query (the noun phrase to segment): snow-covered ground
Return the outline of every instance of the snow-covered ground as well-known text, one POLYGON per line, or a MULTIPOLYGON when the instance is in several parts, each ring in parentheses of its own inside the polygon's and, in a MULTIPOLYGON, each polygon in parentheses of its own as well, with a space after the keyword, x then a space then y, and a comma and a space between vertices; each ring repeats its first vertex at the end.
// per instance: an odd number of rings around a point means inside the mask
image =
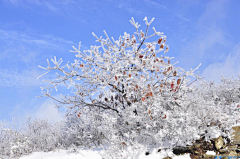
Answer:
MULTIPOLYGON (((54 152, 35 152, 27 156, 22 157, 19 159, 102 159, 100 153, 104 153, 102 151, 98 150, 81 150, 77 153, 69 153, 65 150, 58 150, 54 152)), ((139 159, 160 159, 165 157, 168 156, 172 157, 174 159, 190 159, 190 155, 188 154, 177 156, 173 154, 170 150, 166 151, 156 152, 156 150, 154 150, 151 154, 147 155, 143 154, 139 156, 139 159)))

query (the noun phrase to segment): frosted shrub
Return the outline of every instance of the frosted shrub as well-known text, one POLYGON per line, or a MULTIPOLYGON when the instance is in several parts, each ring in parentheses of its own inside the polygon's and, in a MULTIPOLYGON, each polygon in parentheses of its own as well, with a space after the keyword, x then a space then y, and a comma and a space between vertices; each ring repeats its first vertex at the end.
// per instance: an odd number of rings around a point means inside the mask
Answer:
MULTIPOLYGON (((219 131, 222 135, 227 135, 230 139, 230 134, 232 126, 239 124, 240 108, 240 77, 236 78, 226 77, 222 77, 220 82, 211 82, 201 81, 200 84, 196 90, 196 95, 198 95, 198 100, 203 102, 200 103, 207 109, 207 110, 200 114, 199 118, 201 118, 202 124, 208 127, 209 130, 212 126, 219 131)), ((211 130, 207 131, 211 133, 211 130)))
POLYGON ((0 158, 4 158, 6 156, 10 156, 11 152, 11 144, 15 139, 13 138, 15 133, 17 133, 13 131, 15 130, 13 130, 9 127, 7 127, 7 124, 3 121, 1 121, 0 124, 0 158))
POLYGON ((47 71, 44 75, 49 72, 55 71, 57 78, 47 81, 49 85, 41 88, 43 96, 52 98, 56 101, 57 107, 65 106, 67 110, 66 115, 69 117, 67 123, 66 131, 69 131, 69 140, 73 143, 90 147, 93 145, 98 146, 104 146, 107 148, 115 148, 112 146, 118 146, 118 148, 125 149, 130 146, 143 145, 148 148, 158 146, 170 148, 170 147, 183 146, 191 144, 193 140, 197 139, 202 135, 206 135, 210 138, 215 137, 211 134, 205 132, 210 129, 219 135, 223 131, 218 127, 208 127, 209 121, 217 121, 216 114, 219 110, 208 105, 209 101, 202 96, 198 94, 197 88, 192 87, 192 83, 201 78, 194 73, 197 68, 186 71, 173 62, 173 57, 169 57, 164 54, 170 51, 166 41, 166 37, 162 32, 158 32, 153 26, 152 31, 149 28, 154 19, 149 22, 145 16, 146 31, 139 30, 140 26, 133 18, 130 21, 136 31, 131 35, 126 32, 117 39, 110 38, 104 30, 105 39, 92 33, 99 45, 92 46, 87 50, 81 51, 81 42, 77 48, 73 46, 72 52, 76 53, 76 58, 72 64, 68 62, 62 66, 62 59, 51 59, 53 66, 49 62, 47 67, 38 66, 47 71), (65 84, 67 89, 72 90, 66 95, 62 95, 62 99, 56 99, 51 94, 53 88, 55 91, 60 84, 65 84), (196 80, 191 81, 189 77, 191 77, 196 80))
POLYGON ((83 119, 73 115, 72 115, 68 117, 67 118, 65 124, 62 130, 66 143, 65 143, 67 147, 70 147, 71 145, 75 145, 79 147, 90 147, 88 148, 98 147, 103 141, 104 140, 103 133, 99 131, 100 129, 96 124, 92 124, 88 122, 83 120, 83 119))
POLYGON ((61 123, 57 123, 53 124, 45 120, 35 119, 36 120, 31 120, 31 118, 27 118, 27 124, 17 129, 16 122, 15 124, 14 120, 12 126, 7 125, 5 122, 1 122, 0 133, 0 158, 7 158, 11 157, 15 158, 24 155, 37 151, 51 151, 56 149, 57 148, 63 148, 65 144, 65 140, 62 136, 62 132, 61 131, 62 125, 61 123))
POLYGON ((60 123, 54 123, 56 124, 50 123, 46 120, 37 119, 31 120, 31 118, 28 118, 25 133, 24 133, 30 145, 33 149, 35 151, 51 151, 58 147, 64 146, 65 145, 61 145, 62 141, 64 138, 62 138, 61 133, 62 124, 60 123))
POLYGON ((17 129, 17 125, 13 119, 12 125, 10 126, 5 122, 1 121, 0 132, 0 157, 3 158, 10 157, 8 156, 14 157, 18 157, 22 155, 27 154, 31 152, 31 148, 28 147, 25 136, 21 133, 21 130, 17 129))

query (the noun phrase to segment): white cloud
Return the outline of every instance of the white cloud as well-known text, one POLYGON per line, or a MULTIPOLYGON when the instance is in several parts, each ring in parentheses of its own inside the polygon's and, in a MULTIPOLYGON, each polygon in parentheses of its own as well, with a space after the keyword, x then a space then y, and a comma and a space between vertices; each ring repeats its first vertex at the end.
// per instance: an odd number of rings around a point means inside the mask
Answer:
POLYGON ((225 6, 228 1, 222 0, 214 0, 207 3, 205 10, 202 14, 197 20, 196 24, 194 27, 194 32, 190 35, 191 40, 187 41, 181 49, 181 53, 179 57, 179 60, 182 66, 186 69, 197 66, 200 63, 202 63, 200 70, 205 67, 211 63, 218 61, 222 61, 226 58, 227 54, 226 49, 235 45, 226 37, 229 37, 222 26, 222 23, 224 23, 224 19, 226 12, 225 6))
POLYGON ((199 19, 198 18, 197 25, 198 29, 203 29, 210 30, 214 29, 211 27, 218 27, 224 19, 226 16, 226 11, 225 6, 227 5, 228 1, 226 0, 211 0, 213 1, 209 1, 209 3, 207 5, 205 10, 199 19))
POLYGON ((38 86, 39 87, 44 85, 45 83, 40 80, 37 80, 37 77, 43 73, 34 69, 35 70, 24 70, 20 72, 12 70, 6 69, 0 69, 0 87, 12 87, 16 88, 21 87, 27 87, 29 88, 38 86))
POLYGON ((71 10, 76 9, 75 4, 76 3, 72 0, 37 0, 3 0, 6 2, 14 6, 18 7, 22 7, 26 9, 33 10, 33 6, 41 7, 52 13, 57 14, 67 15, 71 10))
POLYGON ((0 87, 26 87, 30 88, 36 86, 42 86, 44 85, 42 81, 37 79, 38 76, 45 72, 36 66, 43 64, 46 65, 46 58, 49 58, 50 54, 46 55, 47 52, 51 52, 55 51, 62 52, 70 49, 72 45, 76 45, 71 41, 69 41, 62 38, 50 35, 42 35, 26 34, 22 32, 11 30, 6 30, 0 29, 0 43, 2 44, 0 47, 0 87))
POLYGON ((221 75, 226 76, 235 76, 239 74, 240 72, 240 61, 239 63, 240 55, 240 41, 228 55, 224 61, 216 63, 211 64, 207 67, 205 69, 202 74, 202 76, 206 77, 207 80, 214 80, 216 81, 220 79, 221 75))
POLYGON ((29 114, 29 116, 39 119, 46 119, 51 122, 57 122, 63 120, 63 113, 62 113, 59 111, 58 110, 55 106, 50 99, 47 99, 44 103, 40 105, 40 106, 33 114, 29 114))
POLYGON ((17 42, 18 43, 22 43, 39 47, 43 47, 45 48, 59 50, 60 47, 58 46, 67 45, 73 45, 74 43, 74 42, 67 40, 63 39, 63 38, 50 35, 46 35, 40 36, 38 34, 34 35, 31 35, 23 33, 18 31, 12 30, 6 30, 0 29, 0 38, 1 42, 7 43, 11 43, 12 44, 17 42))
POLYGON ((203 66, 200 67, 204 67, 207 62, 211 62, 221 60, 226 56, 224 52, 220 49, 226 47, 231 42, 226 41, 224 37, 224 32, 216 28, 214 28, 210 31, 206 32, 202 32, 194 37, 192 37, 192 40, 187 42, 186 43, 181 49, 181 57, 179 57, 179 61, 180 61, 182 66, 188 69, 191 67, 196 67, 199 63, 203 63, 203 66))
MULTIPOLYGON (((50 122, 58 122, 63 120, 64 119, 64 115, 63 108, 62 109, 61 107, 59 112, 58 110, 52 102, 52 100, 48 98, 47 100, 45 97, 45 101, 40 104, 37 104, 36 103, 36 102, 29 101, 31 102, 23 102, 15 106, 10 113, 14 120, 15 118, 16 123, 20 123, 24 124, 26 123, 26 119, 27 117, 31 117, 33 119, 40 119, 47 120, 50 122), (32 108, 30 109, 26 109, 27 107, 32 108), (33 105, 34 103, 37 105, 33 105)), ((6 122, 11 123, 11 121, 7 120, 6 121, 6 122)))

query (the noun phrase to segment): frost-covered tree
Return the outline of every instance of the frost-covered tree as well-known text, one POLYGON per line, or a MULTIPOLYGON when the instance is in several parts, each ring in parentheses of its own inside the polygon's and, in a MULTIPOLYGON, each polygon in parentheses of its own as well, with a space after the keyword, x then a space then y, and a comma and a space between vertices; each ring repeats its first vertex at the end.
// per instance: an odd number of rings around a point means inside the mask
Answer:
POLYGON ((91 46, 88 50, 81 51, 81 42, 77 48, 73 46, 72 52, 76 53, 76 58, 72 64, 68 62, 64 65, 62 65, 63 60, 52 59, 53 67, 47 59, 48 65, 47 67, 38 66, 48 71, 45 74, 51 71, 56 71, 57 78, 47 81, 49 85, 41 88, 44 96, 49 97, 56 101, 58 107, 65 106, 67 110, 66 115, 69 117, 67 121, 69 125, 69 138, 81 140, 79 136, 83 136, 89 133, 89 138, 99 140, 98 144, 112 144, 122 146, 140 144, 150 146, 156 145, 166 147, 190 144, 192 140, 199 137, 199 128, 201 121, 196 115, 197 100, 194 95, 190 95, 195 91, 190 87, 192 83, 189 77, 196 78, 193 82, 201 78, 193 72, 198 68, 187 71, 180 67, 176 66, 177 62, 173 63, 172 57, 164 55, 169 51, 169 47, 166 42, 166 36, 161 32, 156 31, 154 27, 149 31, 150 24, 153 22, 154 18, 149 22, 145 16, 146 31, 139 30, 140 26, 133 18, 130 21, 136 30, 133 34, 125 33, 117 39, 110 38, 104 30, 105 38, 99 37, 93 33, 98 45, 91 46), (67 89, 71 90, 68 95, 64 95, 59 99, 55 98, 51 95, 52 89, 56 88, 61 84, 65 84, 67 89), (78 127, 75 123, 79 123, 78 127))
MULTIPOLYGON (((239 118, 240 112, 240 75, 238 78, 228 77, 223 77, 222 76, 221 81, 217 82, 211 81, 201 81, 199 85, 198 85, 195 90, 195 94, 198 96, 197 99, 202 102, 199 104, 199 108, 202 107, 203 109, 198 111, 198 112, 202 111, 202 113, 197 117, 201 118, 202 122, 202 126, 203 126, 201 129, 205 130, 204 126, 212 127, 216 130, 226 132, 231 132, 231 130, 232 126, 238 124, 240 120, 239 118)), ((213 130, 208 130, 209 133, 213 130)))

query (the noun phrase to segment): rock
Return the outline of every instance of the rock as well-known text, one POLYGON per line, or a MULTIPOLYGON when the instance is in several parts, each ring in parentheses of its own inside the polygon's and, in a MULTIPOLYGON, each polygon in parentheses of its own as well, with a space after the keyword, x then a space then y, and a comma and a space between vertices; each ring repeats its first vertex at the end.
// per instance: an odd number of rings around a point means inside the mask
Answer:
POLYGON ((233 143, 231 144, 236 145, 240 145, 240 126, 235 126, 237 127, 233 127, 234 132, 231 134, 233 141, 233 143))
POLYGON ((190 147, 175 147, 177 148, 173 148, 173 153, 177 155, 188 153, 189 153, 192 151, 188 148, 190 147))
POLYGON ((162 159, 173 159, 170 157, 165 157, 162 159))
POLYGON ((227 150, 228 149, 230 151, 236 151, 237 150, 237 146, 235 145, 231 146, 228 146, 227 150))
POLYGON ((210 125, 210 127, 215 126, 217 126, 217 123, 215 122, 211 122, 210 125))
POLYGON ((202 144, 198 144, 194 145, 194 148, 196 149, 200 148, 202 144))
POLYGON ((198 151, 194 151, 195 156, 196 155, 199 155, 200 152, 198 151))
POLYGON ((237 153, 234 151, 230 151, 229 156, 237 156, 237 153))
POLYGON ((193 159, 199 159, 199 156, 198 155, 190 154, 190 158, 193 159))
POLYGON ((240 153, 240 149, 237 149, 236 152, 239 153, 240 153))
POLYGON ((208 142, 203 142, 205 143, 202 143, 201 147, 205 150, 209 151, 207 150, 212 151, 214 150, 214 147, 212 143, 208 142))
POLYGON ((215 148, 218 150, 223 147, 223 143, 224 144, 222 136, 218 137, 215 141, 215 148))
POLYGON ((221 149, 217 151, 221 154, 228 153, 230 151, 227 149, 221 149))
MULTIPOLYGON (((229 159, 228 155, 229 156, 228 154, 224 154, 221 156, 222 158, 221 159, 229 159)), ((219 157, 218 159, 220 159, 220 156, 219 157)))
POLYGON ((146 151, 145 155, 149 155, 151 153, 147 152, 146 151))
POLYGON ((210 155, 204 154, 203 157, 205 159, 215 159, 215 155, 210 155))

